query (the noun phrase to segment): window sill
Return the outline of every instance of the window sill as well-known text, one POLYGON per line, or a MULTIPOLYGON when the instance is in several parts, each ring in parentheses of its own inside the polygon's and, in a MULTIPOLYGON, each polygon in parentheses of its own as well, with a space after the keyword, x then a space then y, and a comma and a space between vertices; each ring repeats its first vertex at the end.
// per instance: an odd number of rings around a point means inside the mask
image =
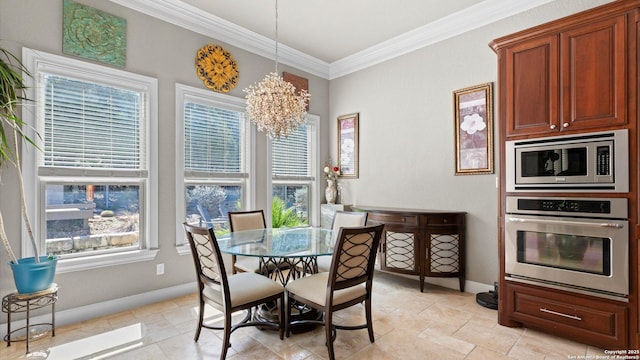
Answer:
POLYGON ((98 268, 125 264, 153 260, 155 258, 159 250, 155 249, 150 250, 141 250, 122 252, 107 254, 90 256, 79 258, 62 259, 58 261, 56 269, 56 274, 63 273, 72 272, 98 268))
POLYGON ((177 246, 176 247, 176 252, 177 250, 178 255, 189 255, 191 254, 191 250, 189 245, 190 244, 186 243, 185 244, 177 246))

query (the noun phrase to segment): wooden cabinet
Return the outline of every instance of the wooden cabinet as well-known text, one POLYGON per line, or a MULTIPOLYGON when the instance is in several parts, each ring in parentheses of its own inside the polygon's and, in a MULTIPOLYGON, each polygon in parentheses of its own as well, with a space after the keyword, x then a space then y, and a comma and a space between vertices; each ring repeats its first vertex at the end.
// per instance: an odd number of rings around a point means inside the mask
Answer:
MULTIPOLYGON (((498 323, 507 326, 525 326, 552 333, 605 349, 636 349, 640 343, 640 313, 638 295, 640 280, 638 273, 640 218, 638 191, 638 155, 638 110, 639 94, 638 70, 640 35, 640 0, 619 0, 579 13, 496 39, 490 45, 498 55, 498 115, 503 125, 498 128, 499 157, 497 162, 500 174, 499 191, 498 245, 499 257, 499 298, 498 323), (629 129, 629 175, 630 189, 628 193, 607 193, 601 190, 591 192, 552 192, 544 196, 571 197, 623 197, 629 200, 630 227, 629 260, 630 293, 626 301, 617 301, 603 296, 589 295, 557 286, 534 281, 515 281, 505 275, 505 237, 506 199, 508 192, 505 179, 514 174, 507 174, 504 167, 507 160, 505 144, 507 140, 537 138, 566 134, 574 135, 616 129, 629 129)), ((532 192, 521 195, 540 196, 539 192, 532 192)))
POLYGON ((627 58, 627 13, 614 15, 608 13, 600 18, 596 17, 578 25, 571 23, 547 33, 537 31, 521 33, 496 40, 491 45, 499 54, 500 69, 500 99, 504 99, 503 112, 506 116, 506 136, 532 136, 551 135, 566 131, 578 131, 626 124, 627 92, 626 70, 627 58))
POLYGON ((383 236, 379 251, 379 262, 382 270, 409 275, 419 275, 420 291, 424 290, 425 277, 457 277, 459 281, 460 291, 464 291, 465 273, 464 259, 465 239, 465 212, 448 212, 360 206, 353 206, 354 210, 368 212, 367 225, 381 224, 385 225, 383 236))
POLYGON ((505 82, 500 82, 506 95, 507 131, 508 135, 517 135, 540 134, 558 131, 557 127, 559 115, 558 110, 559 95, 557 85, 559 81, 558 66, 558 37, 554 35, 540 38, 511 46, 500 51, 505 54, 501 65, 505 70, 505 82))
POLYGON ((516 284, 508 282, 506 289, 508 301, 505 305, 507 309, 511 314, 511 319, 525 323, 531 327, 544 329, 560 336, 607 349, 628 349, 627 322, 627 307, 616 302, 577 296, 574 294, 551 292, 547 289, 516 284))

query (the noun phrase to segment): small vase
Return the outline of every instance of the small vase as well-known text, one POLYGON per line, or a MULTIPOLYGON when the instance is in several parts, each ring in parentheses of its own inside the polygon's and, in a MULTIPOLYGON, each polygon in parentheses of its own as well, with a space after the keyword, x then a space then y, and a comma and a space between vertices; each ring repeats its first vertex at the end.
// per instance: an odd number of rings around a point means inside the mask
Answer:
POLYGON ((336 186, 335 181, 331 180, 327 180, 327 186, 325 190, 325 197, 328 204, 335 204, 336 202, 337 194, 337 190, 336 186))

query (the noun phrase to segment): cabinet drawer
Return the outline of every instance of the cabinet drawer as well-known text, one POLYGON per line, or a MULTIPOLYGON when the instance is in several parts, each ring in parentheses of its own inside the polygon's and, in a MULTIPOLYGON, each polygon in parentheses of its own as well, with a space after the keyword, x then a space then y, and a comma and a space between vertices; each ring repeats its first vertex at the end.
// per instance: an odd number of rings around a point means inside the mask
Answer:
POLYGON ((414 215, 391 214, 387 214, 375 213, 370 212, 368 215, 368 220, 374 222, 380 223, 401 224, 413 225, 418 226, 418 217, 414 215))
POLYGON ((576 340, 603 348, 625 348, 627 344, 627 311, 625 306, 613 304, 609 302, 569 296, 558 293, 520 286, 508 285, 510 297, 509 304, 512 310, 510 317, 526 325, 549 331, 556 334, 566 336, 576 340))
POLYGON ((442 215, 428 215, 427 218, 427 224, 434 225, 455 225, 457 222, 457 215, 453 214, 444 214, 442 215))

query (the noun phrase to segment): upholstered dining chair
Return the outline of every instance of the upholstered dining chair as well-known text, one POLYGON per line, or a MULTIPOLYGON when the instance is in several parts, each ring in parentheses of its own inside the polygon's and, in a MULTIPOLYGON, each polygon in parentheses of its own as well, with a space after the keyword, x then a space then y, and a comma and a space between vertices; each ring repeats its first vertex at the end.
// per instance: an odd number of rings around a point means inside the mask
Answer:
MULTIPOLYGON (((341 227, 361 227, 366 225, 367 218, 368 212, 342 211, 336 211, 333 218, 332 229, 336 235, 341 227)), ((317 258, 318 272, 325 272, 329 271, 331 260, 331 256, 321 256, 317 258)))
POLYGON ((328 349, 329 359, 335 360, 333 345, 336 335, 336 329, 350 330, 363 329, 367 328, 370 342, 374 342, 374 336, 372 322, 372 308, 371 299, 375 260, 384 225, 377 226, 340 228, 338 238, 329 272, 322 272, 300 278, 288 283, 285 288, 286 332, 289 337, 291 325, 308 322, 313 323, 322 323, 325 327, 326 345, 328 349), (334 312, 356 305, 364 301, 366 323, 359 325, 339 325, 333 324, 333 316, 334 312), (308 306, 324 313, 324 321, 306 320, 290 323, 291 315, 291 305, 293 301, 308 306))
POLYGON ((285 314, 283 306, 284 294, 284 289, 281 284, 259 274, 248 272, 227 276, 221 253, 212 229, 193 226, 183 223, 190 246, 197 276, 199 303, 199 319, 194 339, 198 341, 201 329, 205 328, 224 331, 220 359, 225 359, 230 342, 230 336, 236 329, 247 326, 271 326, 279 329, 280 340, 283 340, 285 325, 285 314), (252 321, 252 308, 267 302, 276 302, 279 309, 279 320, 278 324, 252 321), (218 327, 204 323, 205 303, 224 313, 224 323, 222 327, 218 327), (232 324, 232 313, 246 309, 247 315, 239 322, 232 324))
MULTIPOLYGON (((248 211, 243 211, 229 212, 228 215, 231 232, 236 231, 262 229, 266 228, 266 223, 263 210, 252 210, 248 211)), ((234 274, 238 272, 262 272, 259 266, 259 258, 255 257, 232 255, 232 270, 234 274)))

